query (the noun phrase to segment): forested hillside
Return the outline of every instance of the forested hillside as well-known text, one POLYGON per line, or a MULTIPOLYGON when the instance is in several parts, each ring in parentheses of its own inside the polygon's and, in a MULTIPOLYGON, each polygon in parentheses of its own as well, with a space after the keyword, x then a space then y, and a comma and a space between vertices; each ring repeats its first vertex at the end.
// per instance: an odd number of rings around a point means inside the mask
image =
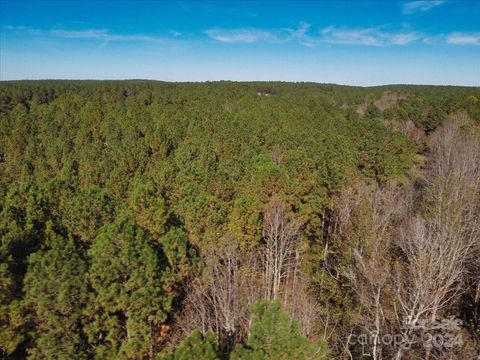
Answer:
POLYGON ((168 83, 144 81, 28 81, 0 83, 0 358, 11 359, 324 359, 332 358, 415 359, 472 359, 479 355, 480 341, 480 88, 400 86, 366 88, 306 83, 168 83), (386 334, 397 340, 385 341, 386 334))

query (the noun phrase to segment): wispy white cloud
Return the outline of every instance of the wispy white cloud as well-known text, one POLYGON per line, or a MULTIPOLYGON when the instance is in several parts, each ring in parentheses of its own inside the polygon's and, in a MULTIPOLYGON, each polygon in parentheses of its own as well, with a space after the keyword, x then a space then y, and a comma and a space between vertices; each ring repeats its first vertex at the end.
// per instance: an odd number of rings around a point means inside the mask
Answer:
POLYGON ((182 36, 182 33, 178 31, 172 30, 170 32, 174 37, 178 37, 182 36))
POLYGON ((410 43, 418 40, 422 38, 422 35, 419 34, 415 32, 409 32, 411 33, 406 33, 394 35, 391 38, 391 43, 395 45, 406 45, 410 43))
POLYGON ((421 35, 415 32, 401 33, 380 31, 378 28, 373 28, 353 29, 343 28, 327 27, 321 31, 322 35, 322 42, 330 44, 358 45, 371 46, 403 45, 406 45, 421 38, 421 35))
POLYGON ((270 29, 269 30, 256 28, 247 28, 225 29, 215 28, 207 29, 204 33, 213 40, 225 43, 244 43, 267 42, 284 42, 296 40, 303 44, 308 46, 316 41, 307 34, 311 25, 303 22, 296 28, 292 28, 270 29))
POLYGON ((5 26, 2 26, 2 30, 10 31, 12 32, 16 32, 20 33, 20 32, 24 33, 37 34, 41 33, 41 30, 37 29, 27 26, 7 25, 3 25, 5 26))
POLYGON ((382 45, 382 42, 377 31, 374 29, 340 29, 332 27, 327 27, 321 31, 323 37, 323 41, 330 44, 360 45, 377 46, 382 45))
POLYGON ((480 45, 480 33, 465 33, 455 32, 457 33, 453 33, 449 34, 446 38, 446 42, 449 44, 458 45, 480 45))
POLYGON ((286 40, 296 40, 301 44, 308 47, 313 47, 319 44, 319 39, 312 36, 308 35, 311 25, 305 22, 301 22, 297 29, 288 28, 284 30, 287 34, 286 40))
POLYGON ((423 12, 427 11, 444 3, 444 0, 421 0, 417 1, 413 1, 404 3, 403 6, 402 12, 405 14, 411 14, 419 12, 423 12))
POLYGON ((68 30, 50 30, 49 33, 55 36, 64 38, 95 39, 99 39, 103 40, 108 34, 108 30, 102 29, 89 29, 87 30, 74 31, 68 30))
POLYGON ((312 47, 322 44, 333 44, 356 45, 375 46, 398 45, 406 45, 414 41, 419 40, 422 36, 415 32, 385 32, 375 28, 354 29, 342 28, 328 27, 312 35, 310 24, 302 22, 297 28, 291 28, 275 29, 269 30, 252 28, 238 29, 223 29, 215 28, 206 30, 205 33, 212 39, 219 42, 228 43, 244 43, 267 42, 295 42, 308 47, 312 47))
MULTIPOLYGON (((46 30, 38 29, 26 26, 18 26, 6 25, 1 28, 7 31, 20 32, 37 35, 51 36, 59 38, 72 39, 84 39, 97 40, 105 42, 122 41, 140 42, 163 43, 167 41, 166 38, 137 34, 121 34, 113 33, 107 29, 95 29, 75 30, 53 29, 46 30)), ((178 36, 175 33, 174 36, 178 36)))
POLYGON ((229 43, 252 43, 260 41, 272 41, 276 40, 276 35, 270 31, 266 31, 258 29, 248 28, 234 29, 228 30, 216 28, 212 28, 205 31, 205 33, 212 39, 220 42, 229 43))
POLYGON ((124 41, 143 42, 162 43, 166 42, 164 38, 155 37, 144 35, 117 34, 113 33, 106 29, 90 29, 86 30, 75 31, 67 30, 51 30, 50 32, 53 36, 70 39, 94 39, 108 42, 113 41, 124 41))
POLYGON ((25 31, 30 30, 33 28, 26 26, 17 26, 9 25, 5 25, 1 27, 6 30, 21 31, 25 31))

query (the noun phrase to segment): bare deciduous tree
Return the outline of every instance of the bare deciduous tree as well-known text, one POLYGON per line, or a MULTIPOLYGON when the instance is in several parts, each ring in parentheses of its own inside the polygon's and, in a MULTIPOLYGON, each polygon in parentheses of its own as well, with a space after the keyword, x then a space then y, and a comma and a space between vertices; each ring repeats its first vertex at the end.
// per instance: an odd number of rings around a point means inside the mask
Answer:
POLYGON ((290 215, 289 216, 279 200, 274 200, 269 206, 265 213, 263 234, 265 245, 263 250, 264 254, 264 297, 269 300, 278 299, 280 295, 281 288, 289 276, 292 277, 292 281, 295 282, 296 278, 298 259, 298 245, 300 237, 299 227, 290 215))
POLYGON ((255 290, 258 286, 250 272, 252 267, 247 266, 249 259, 239 252, 235 239, 226 238, 214 248, 210 248, 203 256, 204 269, 201 277, 195 280, 187 290, 184 317, 179 321, 179 325, 186 335, 195 329, 199 329, 204 333, 208 330, 213 330, 217 335, 225 349, 230 350, 236 341, 241 341, 248 333, 249 307, 258 297, 255 290))
MULTIPOLYGON (((477 254, 480 241, 479 201, 480 179, 480 139, 471 132, 463 132, 461 128, 467 125, 467 119, 462 117, 456 121, 447 123, 437 130, 432 136, 430 145, 433 150, 427 175, 428 183, 424 197, 425 214, 408 219, 403 226, 397 242, 407 260, 408 267, 406 272, 399 276, 397 299, 400 306, 400 312, 407 322, 403 334, 406 343, 399 347, 396 358, 400 359, 415 337, 415 325, 421 320, 426 320, 430 323, 434 323, 440 311, 453 303, 464 292, 469 290, 465 280, 471 275, 470 269, 478 267, 478 259, 472 255, 477 254)), ((432 350, 432 342, 426 342, 426 358, 430 357, 432 350)))
MULTIPOLYGON (((340 271, 345 280, 344 286, 348 286, 355 293, 359 308, 359 313, 356 319, 356 326, 361 328, 363 333, 367 333, 371 341, 363 351, 367 351, 374 360, 382 357, 383 350, 380 338, 383 333, 388 331, 388 320, 385 314, 385 308, 391 298, 391 271, 390 267, 391 249, 391 228, 395 222, 394 220, 402 210, 399 191, 396 184, 390 183, 382 188, 376 184, 360 183, 344 190, 335 201, 334 211, 336 215, 336 229, 337 235, 344 239, 350 244, 352 260, 352 264, 340 271)), ((349 356, 352 356, 347 343, 344 348, 349 356)))

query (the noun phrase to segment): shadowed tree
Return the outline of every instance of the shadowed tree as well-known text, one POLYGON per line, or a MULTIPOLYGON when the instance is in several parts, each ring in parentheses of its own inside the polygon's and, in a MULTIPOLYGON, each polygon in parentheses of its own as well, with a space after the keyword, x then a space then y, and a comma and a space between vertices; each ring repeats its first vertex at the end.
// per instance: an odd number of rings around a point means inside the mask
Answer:
POLYGON ((173 295, 165 290, 167 285, 162 277, 162 268, 165 264, 161 264, 157 251, 150 243, 144 231, 136 227, 127 220, 117 220, 116 222, 103 228, 88 253, 90 257, 91 265, 88 277, 90 285, 94 292, 86 312, 90 319, 88 327, 89 342, 95 347, 96 356, 103 358, 116 358, 120 357, 135 359, 145 357, 153 358, 156 344, 156 336, 170 309, 173 295))
POLYGON ((82 314, 87 298, 87 289, 86 280, 87 266, 84 255, 75 245, 72 238, 65 238, 55 233, 51 223, 47 223, 45 244, 43 249, 31 255, 28 260, 29 267, 24 281, 25 305, 32 314, 31 320, 34 324, 32 332, 33 345, 29 352, 32 359, 44 358, 49 359, 64 359, 69 358, 86 359, 88 354, 86 350, 85 339, 82 329, 82 314))

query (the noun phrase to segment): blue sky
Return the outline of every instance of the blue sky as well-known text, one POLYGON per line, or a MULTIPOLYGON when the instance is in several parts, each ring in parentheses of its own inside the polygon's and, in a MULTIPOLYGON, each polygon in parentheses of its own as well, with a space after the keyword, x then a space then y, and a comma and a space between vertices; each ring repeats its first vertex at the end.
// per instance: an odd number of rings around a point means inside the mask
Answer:
POLYGON ((136 78, 172 81, 249 80, 312 81, 357 85, 374 85, 396 83, 468 85, 480 86, 480 1, 433 0, 429 1, 325 1, 267 2, 135 1, 68 1, 0 1, 0 80, 57 78, 72 79, 121 79, 136 78))

